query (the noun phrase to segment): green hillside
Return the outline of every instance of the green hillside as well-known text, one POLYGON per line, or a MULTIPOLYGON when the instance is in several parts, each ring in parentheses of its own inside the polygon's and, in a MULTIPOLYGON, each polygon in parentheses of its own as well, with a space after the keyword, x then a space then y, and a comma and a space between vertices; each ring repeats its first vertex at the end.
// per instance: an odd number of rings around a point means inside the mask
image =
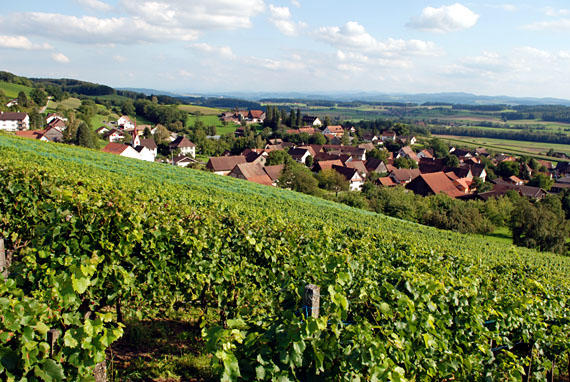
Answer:
POLYGON ((0 234, 8 239, 16 260, 6 287, 0 286, 0 313, 9 319, 0 321, 0 332, 14 332, 16 337, 1 349, 13 359, 21 356, 34 340, 44 350, 46 328, 57 328, 66 333, 59 341, 57 358, 44 351, 35 352, 31 365, 0 369, 0 375, 31 376, 35 365, 41 370, 59 370, 71 380, 88 374, 108 349, 148 352, 150 344, 167 343, 170 350, 133 360, 130 366, 117 360, 114 369, 118 380, 133 378, 139 380, 224 376, 229 380, 315 380, 373 379, 398 381, 520 379, 532 352, 535 377, 543 379, 552 360, 562 364, 570 350, 570 259, 402 221, 306 195, 193 170, 134 160, 65 145, 38 142, 0 134, 0 176, 8 181, 0 183, 0 234), (320 317, 314 318, 301 300, 306 283, 320 285, 320 317), (31 318, 15 325, 11 308, 24 301, 31 318), (110 345, 122 334, 119 345, 110 345))
POLYGON ((32 89, 33 88, 22 85, 10 83, 8 82, 0 81, 0 90, 2 90, 7 97, 15 98, 17 97, 19 92, 23 90, 26 95, 30 95, 29 94, 32 89))

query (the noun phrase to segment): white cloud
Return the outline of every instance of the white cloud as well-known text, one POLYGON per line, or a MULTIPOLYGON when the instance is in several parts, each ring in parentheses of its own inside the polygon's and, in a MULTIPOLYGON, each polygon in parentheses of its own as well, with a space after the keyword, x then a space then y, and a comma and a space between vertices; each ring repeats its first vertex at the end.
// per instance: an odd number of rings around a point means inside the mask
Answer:
POLYGON ((298 8, 302 7, 301 6, 301 3, 297 0, 291 0, 292 5, 298 8))
POLYGON ((570 15, 570 9, 556 9, 552 7, 547 7, 544 9, 544 13, 548 16, 553 17, 566 16, 570 15))
POLYGON ((315 33, 315 37, 320 40, 326 42, 339 49, 346 49, 373 54, 377 54, 388 57, 400 55, 438 55, 442 53, 433 42, 420 40, 407 40, 390 38, 384 41, 379 41, 369 34, 362 25, 355 21, 351 21, 340 27, 336 26, 324 27, 319 28, 315 33))
MULTIPOLYGON (((265 9, 264 0, 195 0, 191 2, 184 0, 153 0, 120 0, 119 6, 127 16, 102 18, 89 16, 72 16, 54 13, 33 12, 13 13, 7 16, 0 16, 0 31, 7 31, 24 35, 38 35, 81 44, 134 44, 142 42, 189 41, 197 39, 200 33, 206 30, 248 28, 252 25, 251 19, 265 9)), ((93 3, 93 0, 81 0, 93 3)))
POLYGON ((109 4, 99 0, 76 0, 79 4, 87 8, 92 9, 98 11, 102 11, 106 12, 111 10, 114 8, 109 4))
POLYGON ((442 6, 438 8, 430 7, 424 8, 419 18, 412 19, 407 25, 413 28, 429 32, 444 33, 463 30, 471 28, 477 23, 479 16, 468 8, 459 3, 447 6, 442 6))
POLYGON ((183 69, 180 69, 177 73, 177 75, 181 77, 188 78, 193 77, 193 74, 183 69))
POLYGON ((195 0, 191 1, 185 0, 121 0, 120 4, 129 14, 141 18, 150 24, 170 26, 181 28, 188 26, 198 30, 209 29, 225 29, 248 28, 252 26, 251 18, 265 10, 264 0, 195 0))
POLYGON ((68 57, 61 53, 53 53, 51 56, 54 61, 61 63, 66 64, 70 62, 70 60, 68 57))
POLYGON ((123 63, 127 61, 127 58, 123 56, 119 55, 115 55, 114 57, 113 55, 113 60, 118 63, 123 63))
POLYGON ((557 31, 570 31, 570 18, 563 18, 557 20, 536 22, 523 26, 523 29, 534 31, 552 30, 557 31))
POLYGON ((35 44, 30 41, 27 37, 23 36, 18 36, 0 35, 0 48, 20 49, 27 50, 50 50, 54 48, 47 43, 41 44, 35 44))
POLYGON ((230 46, 213 46, 209 44, 205 43, 196 43, 190 45, 190 47, 199 50, 203 52, 217 54, 223 57, 231 59, 236 58, 230 46))
POLYGON ((300 22, 295 22, 291 20, 291 15, 290 11, 288 7, 278 7, 273 5, 269 5, 270 16, 269 19, 278 29, 282 34, 289 36, 296 36, 302 28, 303 29, 307 24, 300 22))

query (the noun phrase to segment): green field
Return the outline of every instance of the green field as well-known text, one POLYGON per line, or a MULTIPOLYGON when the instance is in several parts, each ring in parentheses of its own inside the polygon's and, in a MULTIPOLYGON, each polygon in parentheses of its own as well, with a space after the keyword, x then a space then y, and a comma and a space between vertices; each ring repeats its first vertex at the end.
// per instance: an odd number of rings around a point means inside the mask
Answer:
POLYGON ((46 369, 76 381, 89 374, 95 363, 106 358, 115 380, 239 380, 254 380, 262 375, 267 380, 337 380, 340 374, 363 380, 519 380, 528 355, 514 350, 515 344, 532 341, 534 351, 532 368, 537 380, 544 380, 551 361, 566 362, 569 351, 570 258, 515 247, 504 240, 505 232, 498 232, 499 239, 454 233, 391 218, 311 196, 199 171, 140 161, 71 146, 0 135, 0 196, 0 234, 9 239, 16 261, 7 283, 0 283, 0 333, 4 334, 3 352, 18 360, 30 353, 26 370, 4 362, 0 378, 6 379, 5 369, 22 380, 46 369), (302 294, 307 283, 320 286, 320 316, 312 317, 302 294), (50 357, 46 331, 52 327, 66 333, 57 342, 57 355, 50 357), (30 352, 29 340, 40 350, 30 352), (118 322, 121 310, 124 326, 118 322), (491 349, 504 346, 500 353, 491 349))
POLYGON ((48 106, 47 104, 48 109, 53 110, 54 110, 59 106, 60 106, 66 109, 75 109, 79 108, 80 105, 81 107, 81 100, 77 98, 68 98, 60 102, 48 101, 48 106))
POLYGON ((194 114, 200 113, 200 114, 205 116, 210 115, 218 115, 225 111, 224 109, 206 107, 194 105, 178 105, 178 109, 194 114))
POLYGON ((509 153, 517 155, 522 155, 535 157, 541 159, 545 159, 553 161, 560 161, 561 159, 553 157, 549 157, 545 154, 551 149, 558 152, 563 152, 570 156, 570 146, 562 144, 553 144, 537 142, 521 141, 486 138, 441 135, 434 135, 447 141, 454 144, 461 144, 472 147, 484 147, 492 150, 492 151, 509 153))
POLYGON ((201 116, 189 115, 186 122, 186 126, 194 126, 196 120, 202 121, 206 127, 211 126, 215 126, 217 135, 223 135, 234 132, 238 126, 238 125, 231 123, 224 125, 217 116, 213 115, 207 115, 201 116))
POLYGON ((29 94, 32 89, 31 87, 0 81, 0 90, 2 90, 6 96, 11 98, 15 98, 17 97, 19 92, 23 90, 26 95, 30 95, 29 94))

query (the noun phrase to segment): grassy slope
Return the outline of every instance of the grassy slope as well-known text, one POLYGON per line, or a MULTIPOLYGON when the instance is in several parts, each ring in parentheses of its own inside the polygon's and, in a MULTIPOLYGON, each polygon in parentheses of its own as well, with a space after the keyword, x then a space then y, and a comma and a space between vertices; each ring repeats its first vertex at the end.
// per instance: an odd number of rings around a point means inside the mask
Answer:
POLYGON ((0 81, 0 89, 4 92, 6 96, 14 98, 17 97, 19 92, 23 90, 26 95, 30 95, 29 94, 32 89, 31 87, 9 83, 8 82, 0 81))

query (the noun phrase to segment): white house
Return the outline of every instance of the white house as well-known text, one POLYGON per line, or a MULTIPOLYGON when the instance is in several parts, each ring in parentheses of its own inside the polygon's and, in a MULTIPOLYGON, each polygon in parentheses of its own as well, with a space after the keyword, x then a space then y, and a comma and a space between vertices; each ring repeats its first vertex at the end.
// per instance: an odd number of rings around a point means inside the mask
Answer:
POLYGON ((139 155, 139 159, 150 162, 154 162, 155 160, 156 155, 150 150, 146 147, 141 145, 139 145, 134 148, 139 155))
POLYGON ((132 147, 126 144, 118 143, 111 142, 105 146, 102 150, 104 152, 121 156, 140 160, 141 158, 140 154, 132 147))
POLYGON ((135 129, 135 123, 127 116, 123 115, 118 119, 117 124, 121 129, 126 130, 131 130, 135 129))
POLYGON ((29 123, 29 117, 26 113, 16 112, 0 112, 0 130, 9 131, 28 130, 30 126, 29 123))
POLYGON ((125 133, 119 130, 115 129, 113 129, 103 134, 103 138, 108 141, 113 143, 118 142, 124 139, 125 137, 125 133))
POLYGON ((196 146, 189 140, 185 137, 181 136, 178 136, 177 138, 172 141, 169 145, 170 149, 173 150, 179 149, 180 150, 180 154, 188 156, 195 158, 195 154, 196 146))
POLYGON ((9 101, 6 105, 6 107, 8 107, 17 106, 18 104, 18 99, 16 98, 17 99, 13 99, 9 101))
POLYGON ((349 183, 349 191, 361 191, 362 187, 365 182, 364 178, 361 176, 356 168, 350 168, 342 166, 334 165, 333 164, 332 168, 339 173, 344 176, 349 183))

